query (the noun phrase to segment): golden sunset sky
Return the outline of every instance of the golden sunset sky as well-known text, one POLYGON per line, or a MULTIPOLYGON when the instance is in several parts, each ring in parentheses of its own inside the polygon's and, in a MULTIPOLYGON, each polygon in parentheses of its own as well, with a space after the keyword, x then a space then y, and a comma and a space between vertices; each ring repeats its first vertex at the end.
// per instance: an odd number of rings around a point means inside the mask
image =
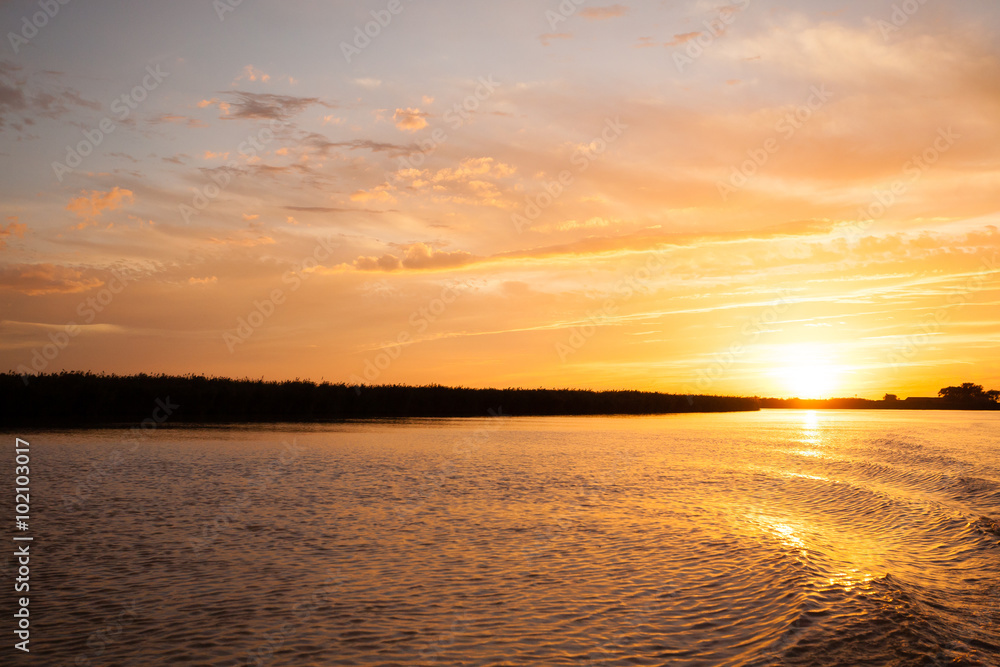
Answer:
POLYGON ((0 160, 0 366, 7 370, 199 373, 286 379, 544 387, 631 388, 681 392, 790 396, 934 395, 941 386, 971 381, 1000 388, 1000 6, 994 1, 671 1, 619 4, 564 2, 307 1, 31 2, 0 1, 0 160))

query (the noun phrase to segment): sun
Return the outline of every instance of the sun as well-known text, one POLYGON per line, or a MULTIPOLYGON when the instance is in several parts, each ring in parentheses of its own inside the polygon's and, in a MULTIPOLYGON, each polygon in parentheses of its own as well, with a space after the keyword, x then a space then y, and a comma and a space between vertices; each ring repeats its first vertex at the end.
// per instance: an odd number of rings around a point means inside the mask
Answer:
POLYGON ((837 389, 842 369, 838 366, 827 348, 812 344, 798 344, 783 347, 776 374, 788 395, 800 398, 830 398, 837 389))

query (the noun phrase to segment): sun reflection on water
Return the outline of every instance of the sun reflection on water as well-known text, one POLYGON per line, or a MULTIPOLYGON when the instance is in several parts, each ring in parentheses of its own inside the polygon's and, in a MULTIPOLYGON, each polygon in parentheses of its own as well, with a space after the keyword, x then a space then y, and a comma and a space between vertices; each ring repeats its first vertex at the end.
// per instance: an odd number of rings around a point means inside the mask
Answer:
POLYGON ((786 453, 810 458, 821 458, 829 456, 824 450, 824 446, 822 432, 820 428, 819 417, 815 410, 810 410, 803 413, 803 421, 801 435, 797 442, 805 447, 787 450, 786 453))
POLYGON ((828 579, 830 587, 841 588, 846 592, 851 592, 855 587, 864 586, 877 578, 873 573, 853 568, 848 571, 836 573, 828 579))

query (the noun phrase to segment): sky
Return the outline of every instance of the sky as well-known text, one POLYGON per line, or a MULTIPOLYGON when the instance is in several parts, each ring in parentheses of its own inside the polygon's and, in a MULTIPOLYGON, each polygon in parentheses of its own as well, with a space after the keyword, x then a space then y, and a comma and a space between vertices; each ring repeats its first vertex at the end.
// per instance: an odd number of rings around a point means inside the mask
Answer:
POLYGON ((167 3, 0 0, 0 369, 21 372, 191 373, 281 380, 614 389, 771 396, 933 396, 943 386, 969 381, 1000 389, 1000 6, 992 0, 648 2, 375 0, 367 2, 178 0, 167 3))

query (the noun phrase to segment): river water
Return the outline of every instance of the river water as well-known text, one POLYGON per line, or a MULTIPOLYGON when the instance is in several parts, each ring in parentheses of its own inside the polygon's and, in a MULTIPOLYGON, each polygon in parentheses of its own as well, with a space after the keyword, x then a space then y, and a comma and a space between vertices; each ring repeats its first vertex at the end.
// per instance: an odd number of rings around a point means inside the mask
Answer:
MULTIPOLYGON (((31 442, 32 503, 31 654, 25 664, 108 665, 1000 665, 1000 536, 991 521, 1000 520, 1000 413, 776 410, 756 413, 607 418, 497 418, 211 428, 161 428, 134 442, 121 430, 19 433, 31 442)), ((11 584, 14 561, 8 556, 2 576, 11 584)))

